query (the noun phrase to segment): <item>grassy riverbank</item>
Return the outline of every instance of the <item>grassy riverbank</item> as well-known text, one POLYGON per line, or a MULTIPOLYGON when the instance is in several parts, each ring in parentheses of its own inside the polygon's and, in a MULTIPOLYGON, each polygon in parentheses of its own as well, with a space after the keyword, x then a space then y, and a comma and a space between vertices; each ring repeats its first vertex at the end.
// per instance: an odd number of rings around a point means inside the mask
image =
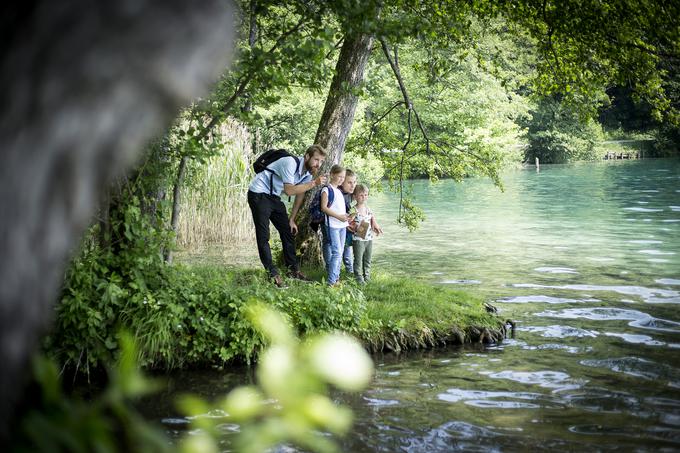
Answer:
POLYGON ((500 319, 485 310, 483 301, 467 293, 379 273, 364 287, 357 286, 349 278, 340 288, 330 288, 321 282, 321 274, 310 274, 319 281, 310 283, 288 280, 289 288, 280 289, 269 283, 262 270, 228 268, 216 265, 170 265, 156 279, 145 278, 145 287, 123 281, 98 282, 98 291, 85 298, 83 288, 70 288, 57 308, 57 327, 47 341, 48 352, 69 368, 87 370, 111 363, 117 354, 117 334, 122 329, 130 331, 138 343, 140 363, 149 368, 179 368, 191 366, 221 366, 232 361, 252 362, 266 342, 246 317, 246 308, 251 302, 262 301, 283 313, 295 331, 302 336, 338 330, 354 335, 371 351, 422 348, 449 343, 482 341, 485 330, 502 329, 500 319))

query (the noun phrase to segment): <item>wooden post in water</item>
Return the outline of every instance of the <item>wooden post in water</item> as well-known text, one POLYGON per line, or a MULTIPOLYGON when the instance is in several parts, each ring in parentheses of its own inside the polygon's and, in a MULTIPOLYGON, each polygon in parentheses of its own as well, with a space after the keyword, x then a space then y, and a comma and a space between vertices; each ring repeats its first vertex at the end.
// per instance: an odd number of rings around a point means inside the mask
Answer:
POLYGON ((537 157, 535 157, 535 161, 536 171, 539 172, 540 170, 540 165, 539 158, 537 157))

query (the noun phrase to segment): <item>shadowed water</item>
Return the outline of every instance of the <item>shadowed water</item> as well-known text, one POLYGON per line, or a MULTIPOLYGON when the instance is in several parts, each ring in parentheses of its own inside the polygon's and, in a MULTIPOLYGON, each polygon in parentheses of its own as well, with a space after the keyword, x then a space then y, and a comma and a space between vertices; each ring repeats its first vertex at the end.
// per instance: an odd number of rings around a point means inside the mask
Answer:
MULTIPOLYGON (((500 344, 376 356, 377 374, 370 388, 359 395, 337 394, 336 399, 352 406, 357 418, 352 434, 342 443, 342 451, 414 452, 564 450, 608 450, 669 451, 680 450, 680 220, 680 162, 674 159, 541 167, 541 173, 526 169, 504 174, 504 193, 485 180, 472 179, 461 183, 416 181, 413 188, 417 203, 424 208, 427 221, 412 235, 392 223, 398 214, 395 195, 374 193, 369 201, 386 233, 374 242, 374 268, 476 292, 498 307, 502 317, 518 323, 514 336, 500 344)), ((177 378, 177 384, 208 395, 229 389, 235 377, 203 374, 200 378, 177 378)), ((187 420, 169 417, 164 421, 170 431, 187 420)), ((225 432, 238 428, 225 424, 225 432)))

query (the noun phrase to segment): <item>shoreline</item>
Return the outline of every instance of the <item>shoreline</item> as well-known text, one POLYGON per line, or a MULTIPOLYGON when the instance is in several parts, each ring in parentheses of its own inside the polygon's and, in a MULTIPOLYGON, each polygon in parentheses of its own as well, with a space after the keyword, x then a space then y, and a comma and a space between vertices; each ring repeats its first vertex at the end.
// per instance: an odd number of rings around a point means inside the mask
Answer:
MULTIPOLYGON (((302 338, 328 332, 343 332, 357 338, 370 353, 426 349, 450 345, 500 342, 508 333, 507 324, 479 296, 466 292, 378 272, 366 286, 359 286, 345 277, 344 283, 338 288, 330 288, 322 281, 323 271, 308 271, 312 283, 286 279, 289 288, 279 289, 269 282, 263 270, 210 264, 197 265, 178 264, 167 267, 160 286, 144 293, 144 297, 129 297, 123 313, 115 313, 103 322, 98 339, 90 336, 90 344, 82 343, 89 335, 87 331, 59 330, 51 335, 46 350, 60 365, 86 376, 115 362, 119 346, 104 343, 106 338, 117 337, 121 331, 130 332, 138 346, 140 366, 149 370, 179 370, 191 367, 219 367, 234 363, 252 364, 267 342, 254 328, 247 315, 249 304, 255 301, 262 302, 282 313, 296 333, 302 338)), ((109 312, 106 307, 101 307, 101 317, 109 312)))

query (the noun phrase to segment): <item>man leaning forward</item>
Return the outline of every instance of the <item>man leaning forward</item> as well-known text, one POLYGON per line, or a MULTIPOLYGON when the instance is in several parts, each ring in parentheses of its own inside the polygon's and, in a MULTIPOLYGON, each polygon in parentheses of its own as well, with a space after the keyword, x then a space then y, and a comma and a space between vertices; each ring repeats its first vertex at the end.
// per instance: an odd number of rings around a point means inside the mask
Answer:
POLYGON ((273 282, 280 287, 284 285, 282 277, 273 262, 269 242, 270 233, 269 222, 273 224, 281 237, 284 259, 290 277, 304 280, 308 279, 300 272, 295 250, 294 234, 299 230, 294 220, 303 202, 305 192, 315 187, 326 183, 326 177, 317 174, 326 156, 324 148, 318 145, 311 145, 304 155, 298 158, 291 156, 281 158, 268 165, 267 170, 258 173, 250 183, 247 197, 254 223, 259 257, 273 282), (280 197, 282 192, 289 196, 296 196, 289 219, 285 206, 280 197))

